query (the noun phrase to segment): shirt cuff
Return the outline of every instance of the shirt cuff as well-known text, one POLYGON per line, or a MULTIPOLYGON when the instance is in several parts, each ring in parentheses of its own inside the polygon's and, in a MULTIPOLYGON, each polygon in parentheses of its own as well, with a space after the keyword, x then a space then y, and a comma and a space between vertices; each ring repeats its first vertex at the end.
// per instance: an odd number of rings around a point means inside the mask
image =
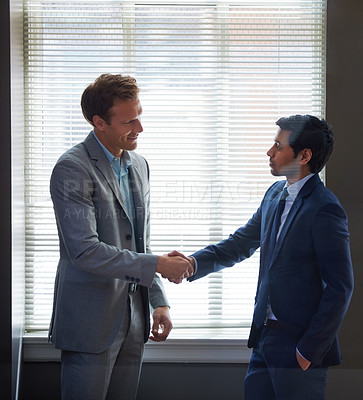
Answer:
POLYGON ((198 268, 198 263, 196 259, 192 256, 190 256, 194 261, 194 272, 192 276, 196 275, 198 268))

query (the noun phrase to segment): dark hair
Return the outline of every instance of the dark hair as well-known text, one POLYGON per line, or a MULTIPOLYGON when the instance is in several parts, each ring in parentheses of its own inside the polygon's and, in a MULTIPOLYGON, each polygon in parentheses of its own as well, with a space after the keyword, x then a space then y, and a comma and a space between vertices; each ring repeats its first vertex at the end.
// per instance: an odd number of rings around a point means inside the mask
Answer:
POLYGON ((110 74, 103 74, 85 89, 82 95, 81 102, 81 106, 84 117, 89 123, 93 125, 93 118, 96 114, 102 118, 109 124, 110 118, 109 111, 114 104, 115 99, 128 100, 138 99, 139 89, 135 79, 129 76, 123 76, 119 74, 114 75, 110 74))
POLYGON ((311 115, 294 115, 289 117, 279 119, 276 123, 282 130, 287 130, 291 131, 289 138, 289 143, 293 150, 295 157, 304 149, 307 148, 312 151, 312 158, 308 163, 311 173, 317 173, 321 171, 326 164, 333 150, 334 144, 334 135, 328 123, 324 120, 311 115))

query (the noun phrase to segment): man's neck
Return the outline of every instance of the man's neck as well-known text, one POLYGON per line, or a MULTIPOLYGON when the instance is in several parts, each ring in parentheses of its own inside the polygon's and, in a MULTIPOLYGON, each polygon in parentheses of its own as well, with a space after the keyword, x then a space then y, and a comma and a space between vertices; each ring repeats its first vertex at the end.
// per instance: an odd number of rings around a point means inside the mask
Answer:
POLYGON ((305 169, 303 170, 301 170, 299 174, 292 176, 286 176, 286 179, 289 186, 290 186, 299 181, 307 176, 311 174, 311 173, 309 170, 305 169))
POLYGON ((123 150, 121 149, 115 149, 110 146, 109 145, 100 131, 95 128, 94 127, 94 132, 98 139, 105 147, 114 157, 121 158, 122 156, 123 150))

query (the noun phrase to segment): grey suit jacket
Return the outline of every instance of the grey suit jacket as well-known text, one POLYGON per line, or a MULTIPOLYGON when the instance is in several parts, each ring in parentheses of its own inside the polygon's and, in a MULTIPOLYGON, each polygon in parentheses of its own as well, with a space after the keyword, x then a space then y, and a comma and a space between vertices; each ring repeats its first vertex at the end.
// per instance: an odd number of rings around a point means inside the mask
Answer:
POLYGON ((55 282, 53 313, 49 333, 50 340, 55 343, 55 347, 64 350, 95 353, 102 352, 112 344, 120 328, 127 301, 129 283, 133 282, 139 284, 143 299, 146 320, 145 329, 145 342, 149 336, 150 324, 149 300, 152 308, 168 305, 161 280, 155 272, 157 263, 157 256, 151 254, 149 243, 150 224, 149 201, 149 171, 146 159, 133 152, 129 153, 132 163, 130 167, 130 179, 135 208, 134 222, 136 242, 133 249, 131 217, 126 214, 123 199, 113 170, 103 150, 91 132, 83 142, 75 146, 62 155, 55 166, 51 177, 50 190, 55 212, 60 244, 60 257, 55 282))

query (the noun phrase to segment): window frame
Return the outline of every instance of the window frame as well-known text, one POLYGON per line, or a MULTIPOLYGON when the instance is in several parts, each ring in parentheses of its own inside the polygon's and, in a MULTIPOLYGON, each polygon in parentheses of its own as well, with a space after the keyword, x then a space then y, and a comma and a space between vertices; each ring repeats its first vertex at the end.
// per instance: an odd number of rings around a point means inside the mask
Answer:
MULTIPOLYGON (((149 341, 145 344, 145 348, 143 360, 144 363, 221 363, 248 364, 252 350, 247 347, 247 339, 198 339, 194 338, 190 339, 174 339, 168 338, 167 341, 158 343, 149 341)), ((61 351, 54 348, 53 344, 48 342, 47 338, 36 335, 26 335, 23 339, 23 358, 24 362, 60 362, 61 351)))
MULTIPOLYGON (((236 349, 240 347, 245 347, 246 343, 246 339, 230 339, 216 338, 210 339, 196 338, 192 339, 176 337, 168 339, 169 345, 163 344, 161 345, 165 352, 165 356, 161 355, 160 361, 170 361, 176 358, 173 356, 168 357, 168 352, 172 353, 184 348, 184 354, 188 354, 188 360, 191 361, 191 356, 188 352, 188 348, 193 349, 192 353, 195 355, 195 360, 207 360, 208 356, 203 356, 203 349, 210 349, 214 347, 225 348, 223 351, 229 354, 227 358, 230 360, 234 360, 234 354, 240 354, 243 360, 248 360, 249 356, 245 354, 250 354, 249 351, 241 355, 236 349), (200 356, 196 350, 198 346, 202 348, 200 356)), ((30 349, 39 347, 47 350, 47 357, 58 359, 56 355, 57 351, 53 349, 51 344, 47 344, 42 333, 35 336, 31 335, 26 335, 24 341, 26 352, 30 349)), ((145 360, 148 362, 154 362, 155 357, 153 353, 157 346, 153 343, 147 343, 146 346, 145 360)), ((224 362, 219 360, 226 360, 217 349, 214 356, 211 356, 212 362, 224 362)), ((187 4, 218 4, 218 0, 207 0, 202 2, 193 0, 187 4)), ((135 46, 130 42, 128 46, 128 50, 130 54, 134 54, 135 46)), ((152 4, 156 1, 149 0, 142 3, 148 4, 152 4)), ((29 355, 29 361, 37 358, 33 355, 29 355)), ((169 4, 178 4, 178 1, 170 1, 169 4)), ((134 34, 133 29, 130 33, 131 38, 134 34)), ((212 332, 209 337, 214 337, 212 332)), ((235 0, 230 3, 237 3, 235 0)), ((194 361, 197 362, 206 362, 204 361, 194 361)), ((178 332, 176 336, 180 334, 178 332)), ((183 359, 181 355, 181 360, 183 359)))

